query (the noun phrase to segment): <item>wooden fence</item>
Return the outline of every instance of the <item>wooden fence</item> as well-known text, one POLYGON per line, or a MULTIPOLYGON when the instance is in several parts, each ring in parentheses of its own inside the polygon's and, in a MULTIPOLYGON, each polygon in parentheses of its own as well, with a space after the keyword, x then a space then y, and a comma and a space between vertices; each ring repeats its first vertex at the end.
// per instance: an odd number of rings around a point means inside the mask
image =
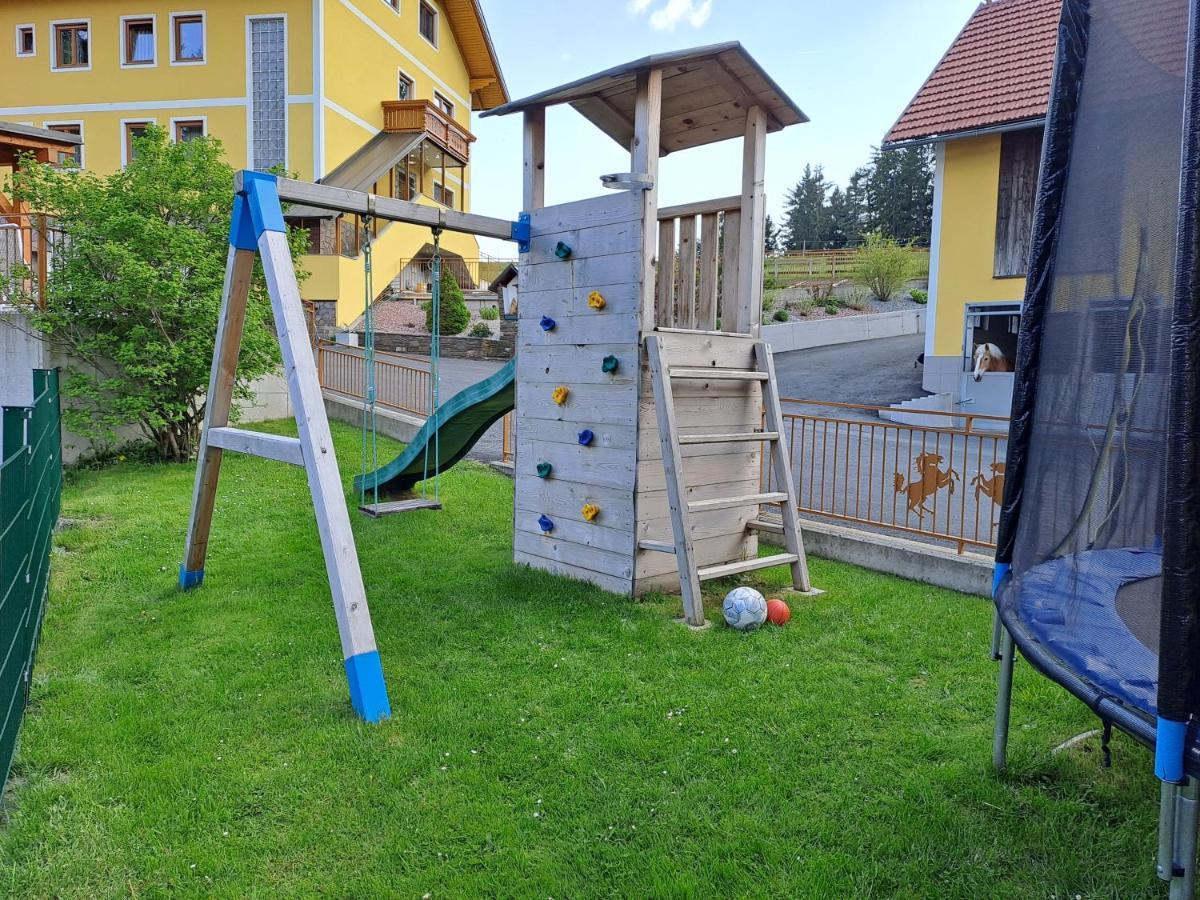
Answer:
MULTIPOLYGON (((802 281, 836 281, 852 277, 857 248, 801 251, 768 257, 765 261, 764 275, 768 283, 776 287, 802 281)), ((912 248, 914 271, 918 277, 927 274, 929 267, 929 248, 912 248)))

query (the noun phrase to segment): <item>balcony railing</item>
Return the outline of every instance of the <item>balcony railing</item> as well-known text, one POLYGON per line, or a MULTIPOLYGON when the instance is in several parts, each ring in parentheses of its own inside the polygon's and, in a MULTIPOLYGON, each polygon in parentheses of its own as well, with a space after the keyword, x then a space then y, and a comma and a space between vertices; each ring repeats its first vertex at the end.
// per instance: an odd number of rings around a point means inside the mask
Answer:
POLYGON ((428 100, 388 100, 382 102, 385 132, 423 132, 443 149, 460 159, 464 164, 469 162, 470 144, 475 141, 475 136, 428 100))
POLYGON ((32 299, 37 305, 42 303, 42 288, 52 265, 55 252, 62 247, 66 239, 65 233, 54 226, 53 221, 44 214, 0 214, 0 303, 15 303, 32 299))
MULTIPOLYGON (((428 417, 430 407, 430 372, 417 361, 407 357, 376 351, 375 358, 375 399, 378 406, 428 417)), ((317 348, 317 361, 321 388, 361 401, 366 399, 366 376, 362 349, 322 341, 317 348)))

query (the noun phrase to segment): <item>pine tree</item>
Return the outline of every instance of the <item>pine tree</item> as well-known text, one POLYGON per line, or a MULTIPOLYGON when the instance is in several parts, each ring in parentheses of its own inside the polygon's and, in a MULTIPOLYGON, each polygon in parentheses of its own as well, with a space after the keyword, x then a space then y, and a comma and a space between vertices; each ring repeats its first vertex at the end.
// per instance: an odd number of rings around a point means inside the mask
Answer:
POLYGON ((780 249, 780 231, 773 221, 772 217, 768 214, 765 219, 764 234, 764 250, 767 255, 773 255, 778 253, 780 249))
POLYGON ((806 165, 800 181, 787 194, 785 204, 784 239, 787 250, 796 250, 820 245, 827 230, 828 211, 826 207, 829 185, 824 176, 822 167, 806 165))

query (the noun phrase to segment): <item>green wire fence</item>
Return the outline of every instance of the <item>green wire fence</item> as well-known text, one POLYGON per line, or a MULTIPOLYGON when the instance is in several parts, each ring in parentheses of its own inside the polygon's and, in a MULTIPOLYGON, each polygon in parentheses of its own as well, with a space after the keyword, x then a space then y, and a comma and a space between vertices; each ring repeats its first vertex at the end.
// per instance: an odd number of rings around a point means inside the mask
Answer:
POLYGON ((48 592, 49 563, 52 534, 59 515, 62 477, 58 371, 34 370, 34 401, 31 407, 4 407, 0 435, 0 776, 0 788, 7 780, 15 751, 20 723, 29 697, 32 669, 48 592))

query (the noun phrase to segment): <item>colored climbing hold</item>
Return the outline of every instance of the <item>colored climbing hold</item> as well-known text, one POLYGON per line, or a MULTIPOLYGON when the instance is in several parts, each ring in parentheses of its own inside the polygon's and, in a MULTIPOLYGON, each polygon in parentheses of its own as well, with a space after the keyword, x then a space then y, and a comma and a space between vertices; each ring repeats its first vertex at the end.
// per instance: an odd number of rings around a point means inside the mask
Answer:
POLYGON ((572 248, 564 242, 559 241, 554 248, 554 252, 557 257, 562 260, 568 259, 572 253, 572 248))
POLYGON ((553 401, 558 405, 564 405, 570 392, 568 387, 560 385, 553 389, 552 394, 553 401))
POLYGON ((606 300, 599 291, 592 291, 588 296, 588 306, 594 309, 599 310, 605 309, 606 304, 606 300))
POLYGON ((543 316, 540 321, 540 326, 543 331, 548 332, 552 331, 556 328, 556 324, 555 320, 548 316, 543 316))
POLYGON ((552 464, 546 461, 537 463, 536 468, 536 473, 539 478, 544 479, 549 477, 553 468, 552 464))
POLYGON ((584 429, 578 433, 578 443, 583 446, 590 446, 594 438, 594 432, 588 429, 584 429))
POLYGON ((590 522, 596 519, 600 512, 600 508, 596 504, 587 503, 581 509, 581 514, 586 521, 590 522))
POLYGON ((538 518, 538 524, 541 530, 545 533, 552 531, 554 527, 553 521, 547 516, 543 514, 538 518))
POLYGON ((618 358, 614 355, 611 354, 604 357, 602 361, 602 371, 607 374, 611 374, 617 371, 619 364, 618 358))

